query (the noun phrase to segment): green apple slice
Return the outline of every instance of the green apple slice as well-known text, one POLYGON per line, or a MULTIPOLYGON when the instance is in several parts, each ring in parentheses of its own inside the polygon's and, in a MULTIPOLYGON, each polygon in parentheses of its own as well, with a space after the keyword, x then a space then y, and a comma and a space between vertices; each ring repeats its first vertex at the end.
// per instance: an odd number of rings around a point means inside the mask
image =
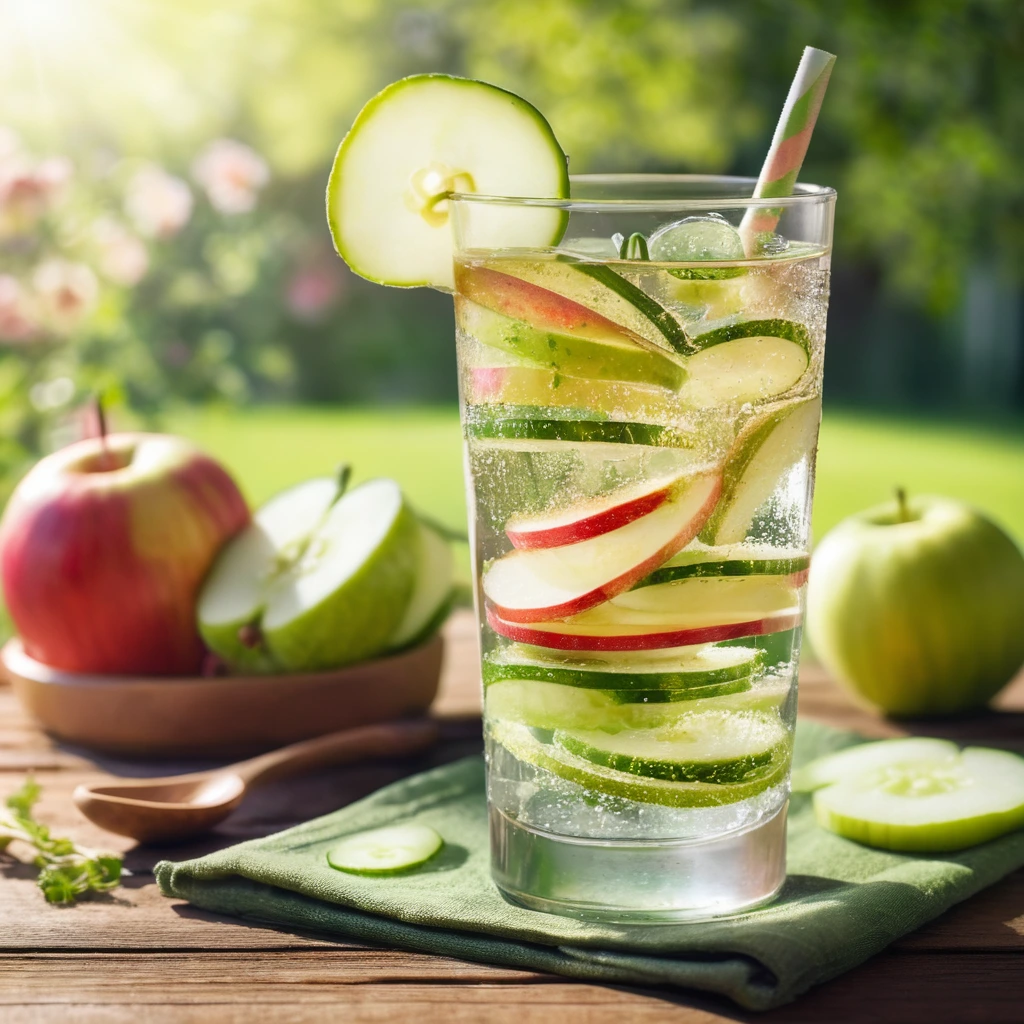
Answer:
POLYGON ((515 316, 535 326, 547 326, 554 319, 563 323, 577 323, 582 318, 616 326, 620 332, 660 349, 685 354, 690 346, 684 329, 674 316, 652 297, 604 263, 581 261, 565 256, 545 259, 518 259, 503 257, 484 266, 463 267, 458 270, 458 291, 467 293, 476 301, 500 312, 515 316))
POLYGON ((671 782, 697 782, 729 785, 743 782, 788 759, 791 743, 788 731, 777 716, 739 715, 717 711, 688 715, 671 724, 656 728, 624 730, 613 733, 597 730, 560 730, 555 732, 553 743, 578 757, 618 772, 671 782))
POLYGON ((647 691, 662 690, 706 689, 741 682, 740 689, 748 686, 748 678, 760 670, 763 659, 758 649, 744 647, 699 647, 681 652, 660 651, 658 658, 643 658, 629 653, 602 660, 584 655, 560 657, 526 645, 514 644, 489 653, 483 658, 483 679, 485 686, 508 680, 530 680, 574 687, 616 691, 634 689, 647 691))
POLYGON ((589 410, 524 406, 505 406, 495 404, 473 410, 465 425, 467 436, 479 439, 492 439, 620 444, 678 448, 695 447, 695 436, 666 425, 595 418, 589 410))
POLYGON ((269 672, 278 667, 267 648, 259 641, 258 624, 266 603, 266 590, 274 575, 291 559, 298 555, 340 493, 339 481, 329 478, 316 478, 297 485, 272 498, 255 513, 252 523, 223 549, 207 577, 200 595, 197 611, 199 629, 204 642, 236 671, 269 672))
POLYGON ((310 671, 327 669, 369 658, 387 648, 402 620, 413 589, 417 561, 416 520, 394 480, 380 479, 365 483, 342 496, 328 512, 300 558, 270 583, 261 624, 262 636, 275 659, 289 671, 310 671))
POLYGON ((820 825, 848 839, 882 849, 915 853, 938 853, 962 849, 989 841, 1024 826, 1024 759, 1006 751, 983 748, 955 749, 939 757, 918 752, 909 757, 905 741, 871 744, 879 761, 874 767, 850 772, 841 779, 814 792, 814 813, 820 825), (886 746, 891 759, 882 763, 879 755, 886 746))
POLYGON ((759 576, 790 576, 808 571, 810 563, 810 555, 795 549, 777 548, 763 545, 737 544, 715 547, 693 544, 668 560, 665 564, 641 580, 634 589, 686 579, 699 578, 759 576))
POLYGON ((751 687, 748 679, 738 679, 731 682, 684 690, 626 691, 590 689, 529 680, 508 680, 491 683, 485 689, 485 709, 489 719, 510 721, 545 730, 636 730, 668 726, 682 717, 693 700, 730 694, 751 687), (640 694, 655 693, 655 700, 645 700, 640 694))
POLYGON ((730 784, 719 782, 676 782, 640 776, 608 768, 578 756, 558 744, 541 742, 529 728, 516 723, 498 722, 491 725, 491 735, 515 757, 577 785, 586 791, 636 802, 681 808, 722 806, 748 799, 784 782, 788 768, 788 757, 782 757, 747 776, 743 781, 730 784))
POLYGON ((612 325, 597 321, 591 315, 586 323, 575 323, 568 327, 532 325, 483 306, 460 293, 456 297, 457 321, 461 330, 484 345, 508 352, 518 357, 572 376, 599 381, 623 381, 676 390, 687 377, 682 364, 663 351, 639 344, 612 325))
POLYGON ((744 540, 759 508, 768 500, 790 470, 813 452, 817 440, 821 409, 820 396, 773 408, 751 419, 739 433, 726 461, 722 495, 714 512, 700 534, 700 540, 710 545, 733 544, 744 540))
MULTIPOLYGON (((570 194, 566 158, 546 120, 532 105, 514 94, 485 83, 444 75, 414 75, 389 85, 365 105, 338 149, 327 188, 327 217, 337 250, 355 273, 379 283, 405 287, 426 285, 450 290, 453 286, 452 236, 448 223, 447 196, 454 191, 504 196, 564 198, 570 194)), ((481 210, 478 228, 486 233, 480 242, 490 247, 543 247, 558 244, 567 220, 562 210, 494 204, 481 210)))
POLYGON ((810 336, 803 325, 782 318, 729 324, 692 338, 692 354, 685 363, 689 376, 681 394, 685 403, 701 408, 709 408, 724 404, 764 401, 787 392, 803 378, 810 364, 811 350, 810 336))
POLYGON ((429 525, 420 521, 417 525, 417 559, 414 577, 415 581, 404 615, 387 645, 391 648, 403 648, 417 645, 438 628, 449 611, 453 592, 454 570, 454 559, 449 542, 429 525))
POLYGON ((332 867, 345 872, 364 875, 391 875, 418 867, 430 860, 440 852, 444 844, 442 837, 432 827, 415 824, 404 824, 366 831, 346 837, 328 851, 327 860, 332 867))

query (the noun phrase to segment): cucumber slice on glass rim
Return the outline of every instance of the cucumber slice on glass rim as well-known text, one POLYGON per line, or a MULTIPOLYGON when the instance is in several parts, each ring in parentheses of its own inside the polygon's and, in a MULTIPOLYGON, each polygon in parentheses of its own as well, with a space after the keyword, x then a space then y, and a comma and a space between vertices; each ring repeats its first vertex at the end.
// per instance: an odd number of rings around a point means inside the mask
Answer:
POLYGON ((432 828, 424 825, 408 824, 380 828, 350 835, 332 847, 327 853, 328 864, 339 870, 359 875, 393 875, 421 866, 440 852, 444 844, 442 837, 432 828))
MULTIPOLYGON (((685 653, 660 650, 658 658, 640 657, 641 652, 621 654, 612 659, 582 656, 555 657, 542 650, 518 643, 489 653, 483 659, 483 679, 485 687, 497 682, 511 680, 530 680, 572 687, 614 691, 637 690, 648 692, 657 690, 674 691, 690 689, 705 691, 708 687, 727 686, 740 682, 738 689, 749 688, 749 677, 760 672, 764 657, 758 649, 747 647, 698 647, 685 653)), ((723 688, 722 693, 735 691, 723 688)))
POLYGON ((671 558, 662 566, 641 580, 633 589, 691 578, 737 577, 761 575, 790 576, 804 573, 809 569, 810 555, 795 549, 778 548, 762 545, 733 544, 719 547, 691 546, 671 558))
POLYGON ((491 736, 515 757, 562 779, 581 786, 584 790, 631 801, 680 808, 712 807, 725 805, 748 799, 784 782, 788 768, 788 754, 750 773, 743 781, 729 784, 721 782, 674 782, 636 775, 608 768, 576 755, 554 742, 546 743, 527 727, 516 723, 498 722, 490 726, 491 736))
POLYGON ((799 323, 781 319, 769 319, 730 324, 707 332, 691 340, 693 354, 685 361, 689 376, 681 393, 684 402, 702 409, 723 404, 762 401, 781 395, 793 388, 810 366, 811 342, 807 330, 799 323))
POLYGON ((815 778, 841 777, 815 791, 813 801, 815 816, 821 826, 844 837, 873 847, 900 852, 939 853, 963 849, 991 840, 1024 826, 1024 758, 1006 751, 984 748, 958 749, 955 744, 938 741, 897 740, 868 744, 820 760, 815 778))
MULTIPOLYGON (((339 146, 327 188, 327 217, 337 251, 355 273, 378 283, 403 287, 428 286, 451 290, 453 286, 452 236, 448 222, 447 196, 456 192, 522 197, 565 198, 570 194, 566 158, 545 118, 531 104, 514 94, 482 82, 440 74, 410 76, 388 86, 365 105, 339 146)), ((518 207, 495 204, 484 213, 489 238, 502 247, 543 247, 558 244, 568 220, 563 210, 537 208, 526 217, 518 207)))

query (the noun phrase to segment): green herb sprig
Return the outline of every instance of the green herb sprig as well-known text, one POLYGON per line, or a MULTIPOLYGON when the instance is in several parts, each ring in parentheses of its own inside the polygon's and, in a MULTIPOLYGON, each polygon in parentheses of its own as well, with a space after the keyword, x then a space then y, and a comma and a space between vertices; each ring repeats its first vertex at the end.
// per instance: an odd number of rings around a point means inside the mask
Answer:
POLYGON ((37 883, 49 903, 71 904, 81 895, 91 891, 104 892, 119 886, 122 868, 122 858, 113 854, 101 853, 78 845, 71 839, 51 836, 49 828, 33 818, 32 809, 39 798, 42 788, 30 777, 20 789, 6 800, 7 812, 0 812, 0 852, 16 840, 31 846, 36 852, 33 862, 40 870, 37 883))

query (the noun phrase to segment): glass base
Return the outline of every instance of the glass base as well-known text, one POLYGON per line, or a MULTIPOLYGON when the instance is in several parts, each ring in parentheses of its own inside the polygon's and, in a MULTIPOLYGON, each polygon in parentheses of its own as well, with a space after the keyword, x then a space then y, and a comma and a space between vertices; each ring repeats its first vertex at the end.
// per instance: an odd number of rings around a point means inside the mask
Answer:
POLYGON ((775 815, 742 830, 698 840, 599 840, 556 835, 516 823, 494 807, 489 808, 493 879, 505 898, 528 909, 611 923, 672 923, 733 915, 771 902, 785 881, 786 817, 787 803, 775 815))

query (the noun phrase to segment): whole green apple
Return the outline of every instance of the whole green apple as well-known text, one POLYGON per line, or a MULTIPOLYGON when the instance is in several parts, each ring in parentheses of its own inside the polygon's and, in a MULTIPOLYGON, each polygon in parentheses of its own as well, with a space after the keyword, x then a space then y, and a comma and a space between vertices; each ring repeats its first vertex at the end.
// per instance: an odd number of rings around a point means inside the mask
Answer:
POLYGON ((940 497, 921 496, 908 501, 900 491, 896 501, 867 510, 844 521, 825 537, 812 558, 807 599, 807 630, 815 652, 833 676, 868 701, 894 716, 951 714, 984 706, 1014 675, 1024 661, 1024 558, 1014 542, 993 522, 964 504, 940 497))

